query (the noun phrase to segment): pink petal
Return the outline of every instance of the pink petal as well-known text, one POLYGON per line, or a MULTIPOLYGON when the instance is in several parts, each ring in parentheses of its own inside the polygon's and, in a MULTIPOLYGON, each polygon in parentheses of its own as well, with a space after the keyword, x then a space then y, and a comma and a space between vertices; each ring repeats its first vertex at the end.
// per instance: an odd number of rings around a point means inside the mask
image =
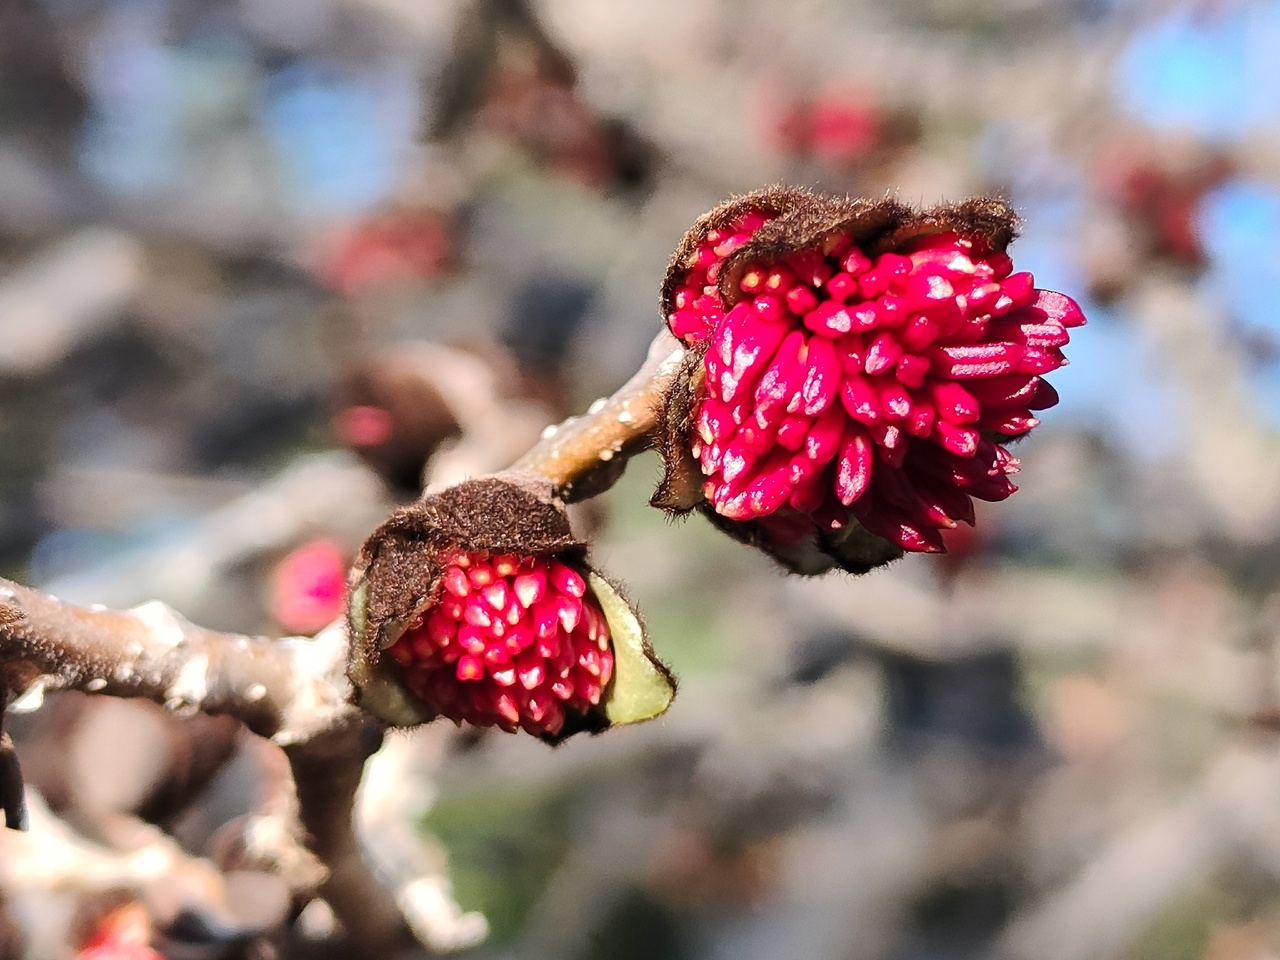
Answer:
POLYGON ((755 392, 756 405, 755 418, 757 423, 764 426, 780 421, 789 401, 798 393, 804 384, 807 372, 805 365, 799 358, 805 344, 805 335, 797 330, 789 334, 778 350, 772 363, 762 378, 755 392))
POLYGON ((997 377, 1013 373, 1024 359, 1028 349, 1020 345, 1004 342, 997 342, 973 345, 933 347, 929 354, 935 375, 956 379, 997 377))
POLYGON ((845 438, 836 466, 835 490, 842 504, 848 506, 858 500, 866 490, 871 481, 873 458, 873 444, 865 428, 851 423, 845 433, 845 438))
POLYGON ((883 378, 878 386, 880 393, 880 408, 883 417, 889 420, 904 420, 908 418, 913 410, 909 395, 906 390, 898 381, 888 378, 883 378))
POLYGON ((903 355, 903 348, 895 336, 887 332, 883 332, 873 338, 868 348, 865 364, 866 373, 872 376, 887 372, 894 368, 903 355))
POLYGON ((934 425, 934 436, 941 447, 949 452, 962 457, 971 457, 976 453, 980 435, 977 430, 952 424, 940 418, 934 425))
POLYGON ((851 377, 844 380, 841 390, 841 398, 843 405, 850 416, 856 420, 868 424, 876 422, 880 416, 880 398, 879 393, 869 380, 863 377, 851 377))
POLYGON ((981 406, 975 396, 959 383, 952 381, 931 384, 929 392, 938 415, 945 421, 958 425, 976 422, 981 414, 981 406))
POLYGON ((1035 378, 1021 375, 969 381, 964 388, 976 399, 984 411, 1017 407, 1030 401, 1036 394, 1040 381, 1035 378))
POLYGON ((818 305, 815 309, 803 316, 803 325, 815 333, 825 337, 834 338, 850 332, 854 326, 854 318, 849 309, 835 301, 827 300, 818 305))
POLYGON ((1056 319, 1063 327, 1072 328, 1083 325, 1086 321, 1082 311, 1077 303, 1070 297, 1054 291, 1046 290, 1036 290, 1035 306, 1043 311, 1050 317, 1056 319))
POLYGON ((1056 405, 1059 401, 1059 396, 1054 388, 1046 381, 1041 380, 1037 381, 1033 380, 1036 385, 1035 393, 1027 403, 1027 407, 1032 410, 1043 410, 1056 405))
POLYGON ((823 416, 819 417, 810 429, 803 448, 806 456, 815 463, 821 465, 832 459, 840 449, 840 443, 846 421, 845 413, 841 408, 832 406, 823 416))
POLYGON ((800 395, 803 400, 802 413, 811 416, 817 416, 830 406, 838 394, 843 371, 834 345, 828 339, 815 337, 808 342, 808 369, 800 395))
POLYGON ((911 388, 920 388, 930 367, 930 363, 927 358, 913 354, 907 354, 900 359, 895 370, 895 375, 900 382, 911 388))

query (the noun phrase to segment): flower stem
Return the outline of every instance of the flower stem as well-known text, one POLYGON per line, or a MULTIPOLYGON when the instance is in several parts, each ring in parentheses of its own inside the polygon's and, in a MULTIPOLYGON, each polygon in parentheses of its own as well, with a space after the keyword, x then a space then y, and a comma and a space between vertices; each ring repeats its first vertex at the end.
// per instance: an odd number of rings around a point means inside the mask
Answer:
POLYGON ((621 475, 628 459, 652 446, 651 433, 656 421, 660 401, 675 376, 684 355, 684 348, 665 330, 654 339, 645 362, 631 379, 610 396, 594 402, 585 414, 568 419, 546 431, 542 440, 512 465, 511 470, 537 473, 551 480, 565 499, 571 502, 595 496, 612 486, 621 475))

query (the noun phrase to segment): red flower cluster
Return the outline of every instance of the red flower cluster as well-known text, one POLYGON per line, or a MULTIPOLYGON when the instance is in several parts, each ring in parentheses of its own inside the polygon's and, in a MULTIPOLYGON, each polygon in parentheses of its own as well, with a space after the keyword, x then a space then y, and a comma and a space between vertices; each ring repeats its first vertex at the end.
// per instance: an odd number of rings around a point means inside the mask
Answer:
POLYGON ((1018 462, 1000 444, 1037 426, 1035 412, 1057 403, 1057 394, 1040 376, 1064 364, 1067 329, 1085 322, 1076 303, 1062 294, 1036 289, 1030 273, 1013 273, 1011 259, 982 233, 920 228, 888 250, 856 244, 850 231, 825 231, 811 244, 762 257, 735 257, 728 276, 720 276, 727 260, 773 219, 766 211, 749 211, 701 237, 670 290, 668 324, 674 335, 703 354, 704 381, 689 443, 706 479, 702 491, 717 514, 734 521, 756 521, 772 540, 798 541, 818 530, 840 530, 854 517, 868 532, 910 551, 943 552, 942 530, 973 521, 972 497, 996 502, 1013 494, 1018 462))
POLYGON ((283 558, 273 571, 271 577, 270 611, 274 620, 287 631, 305 634, 316 632, 340 616, 345 605, 346 575, 350 566, 349 555, 334 541, 323 539, 309 542, 296 548, 283 558))
POLYGON ((776 124, 776 137, 781 147, 798 156, 812 157, 828 163, 845 164, 860 160, 884 142, 887 117, 870 98, 856 94, 827 93, 812 100, 790 104, 782 110, 776 124))
POLYGON ((76 960, 164 960, 164 956, 150 946, 153 935, 152 923, 145 907, 140 903, 133 901, 112 910, 98 920, 75 954, 76 960))
POLYGON ((338 238, 319 267, 320 281, 346 296, 379 287, 389 283, 427 279, 442 273, 449 265, 453 255, 452 243, 447 222, 441 214, 431 210, 396 210, 376 215, 355 225, 338 238))
POLYGON ((567 711, 583 715, 598 703, 613 673, 614 661, 609 628, 604 615, 581 574, 558 559, 457 551, 444 558, 440 596, 390 648, 390 655, 403 666, 406 686, 441 715, 480 726, 497 725, 512 733, 518 726, 535 735, 560 733, 567 711))

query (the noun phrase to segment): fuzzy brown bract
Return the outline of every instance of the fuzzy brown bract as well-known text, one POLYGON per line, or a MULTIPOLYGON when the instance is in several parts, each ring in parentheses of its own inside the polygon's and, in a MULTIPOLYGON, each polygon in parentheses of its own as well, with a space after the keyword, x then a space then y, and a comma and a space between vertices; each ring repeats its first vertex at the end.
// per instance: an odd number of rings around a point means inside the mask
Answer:
POLYGON ((585 564, 586 546, 574 539, 565 509, 548 480, 532 475, 508 474, 463 482, 396 510, 365 540, 352 573, 352 599, 348 606, 352 656, 349 672, 361 704, 394 725, 410 726, 431 720, 437 715, 425 704, 403 692, 396 666, 383 655, 409 624, 438 598, 441 591, 442 557, 452 550, 508 552, 531 556, 556 555, 585 564), (374 678, 391 679, 393 683, 373 683, 374 678))
POLYGON ((1005 250, 1017 235, 1019 220, 1009 203, 999 198, 972 198, 953 204, 940 204, 919 211, 893 198, 875 199, 824 196, 800 187, 775 186, 733 197, 698 218, 674 250, 662 283, 660 309, 665 318, 673 309, 673 295, 690 266, 690 257, 711 230, 724 228, 751 211, 772 216, 751 238, 724 260, 719 279, 720 294, 727 308, 743 297, 736 284, 742 267, 751 262, 772 263, 794 252, 820 247, 828 237, 838 234, 848 235, 856 246, 871 254, 891 251, 917 237, 946 232, 984 238, 993 250, 1005 250))

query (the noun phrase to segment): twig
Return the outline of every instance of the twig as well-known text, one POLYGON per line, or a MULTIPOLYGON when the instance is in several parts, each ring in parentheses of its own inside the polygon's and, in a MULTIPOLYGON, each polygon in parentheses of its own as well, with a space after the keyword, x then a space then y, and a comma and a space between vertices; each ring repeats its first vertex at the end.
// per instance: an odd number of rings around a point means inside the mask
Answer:
POLYGON ((349 702, 349 685, 345 676, 345 639, 341 625, 333 625, 313 639, 294 637, 276 641, 208 630, 185 621, 167 606, 152 602, 123 612, 78 607, 6 580, 0 580, 0 658, 7 666, 24 665, 34 673, 53 677, 57 686, 92 693, 149 699, 177 712, 206 712, 233 715, 252 731, 282 744, 300 742, 358 713, 349 702))
POLYGON ((327 870, 307 845, 300 819, 297 795, 291 767, 284 752, 266 740, 246 735, 240 745, 254 767, 258 782, 257 795, 251 812, 229 821, 218 830, 211 851, 212 858, 223 871, 254 871, 276 875, 283 881, 298 903, 314 897, 327 876, 327 870))
POLYGON ((319 890, 362 955, 384 958, 415 943, 394 896, 389 895, 363 857, 354 831, 354 801, 366 759, 376 750, 382 732, 375 726, 353 722, 302 744, 285 747, 295 779, 301 822, 311 848, 329 871, 319 890))
POLYGON ((434 776, 444 759, 447 731, 425 727, 388 738, 382 748, 365 763, 363 782, 357 799, 356 830, 364 855, 393 895, 417 939, 438 953, 451 952, 479 945, 488 935, 488 923, 482 914, 463 911, 455 900, 446 874, 447 856, 437 843, 419 833, 417 826, 432 799, 434 776))
POLYGON ((664 330, 651 344, 646 361, 631 379, 608 398, 602 398, 591 405, 586 414, 568 419, 556 426, 548 427, 539 443, 513 464, 512 469, 539 473, 555 483, 566 500, 575 501, 595 495, 615 483, 630 457, 649 448, 661 398, 675 376, 685 350, 664 330))
POLYGON ((108 695, 149 699, 173 710, 232 714, 254 732, 285 747, 297 788, 298 814, 307 845, 327 870, 318 888, 361 950, 377 955, 395 945, 410 944, 405 924, 359 855, 351 822, 352 801, 368 751, 358 748, 363 716, 350 702, 345 669, 346 640, 343 625, 335 624, 312 639, 293 637, 276 642, 207 630, 186 622, 164 605, 153 603, 125 612, 79 608, 8 581, 0 581, 0 659, 52 677, 59 686, 108 695))

